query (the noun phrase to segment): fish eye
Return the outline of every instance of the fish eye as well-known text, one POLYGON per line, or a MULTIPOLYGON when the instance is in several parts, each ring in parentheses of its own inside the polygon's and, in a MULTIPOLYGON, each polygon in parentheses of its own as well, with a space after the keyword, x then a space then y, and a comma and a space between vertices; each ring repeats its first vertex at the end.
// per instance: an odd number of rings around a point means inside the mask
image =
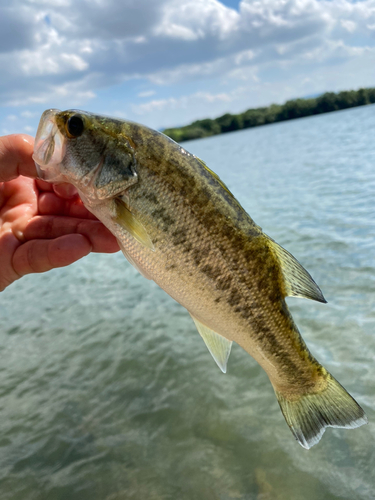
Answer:
POLYGON ((72 115, 68 120, 66 124, 66 129, 69 137, 71 138, 75 138, 81 136, 84 130, 84 123, 82 119, 79 115, 72 115))

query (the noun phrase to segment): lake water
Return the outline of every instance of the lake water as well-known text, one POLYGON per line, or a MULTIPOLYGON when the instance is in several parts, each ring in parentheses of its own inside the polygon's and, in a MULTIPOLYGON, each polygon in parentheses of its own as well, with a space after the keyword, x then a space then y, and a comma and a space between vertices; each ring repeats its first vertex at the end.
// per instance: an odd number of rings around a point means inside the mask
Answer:
POLYGON ((226 375, 221 373, 201 340, 188 313, 156 286, 137 273, 121 255, 92 255, 69 268, 27 277, 9 287, 0 297, 0 500, 254 500, 292 500, 375 499, 375 105, 183 143, 186 149, 202 158, 216 171, 263 230, 295 255, 319 284, 329 304, 297 299, 287 299, 295 320, 313 353, 363 406, 371 423, 356 430, 328 429, 319 444, 308 451, 299 446, 286 425, 266 374, 246 352, 234 344, 226 375))

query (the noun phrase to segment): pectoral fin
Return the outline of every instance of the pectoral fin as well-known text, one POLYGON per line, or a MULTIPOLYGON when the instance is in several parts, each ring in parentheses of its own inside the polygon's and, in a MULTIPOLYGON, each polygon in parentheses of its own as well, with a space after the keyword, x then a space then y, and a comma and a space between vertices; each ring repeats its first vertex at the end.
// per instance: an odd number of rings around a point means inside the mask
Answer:
POLYGON ((232 341, 227 340, 227 339, 204 325, 193 316, 192 317, 195 324, 208 349, 213 357, 215 361, 224 374, 226 373, 227 367, 227 362, 231 351, 232 341))
POLYGON ((287 296, 292 296, 301 297, 318 301, 323 303, 327 303, 320 289, 311 276, 295 258, 287 251, 270 238, 267 236, 271 248, 275 253, 280 264, 284 279, 284 283, 287 296))
POLYGON ((154 251, 154 246, 145 228, 142 224, 132 213, 126 205, 122 199, 117 198, 113 201, 115 201, 115 212, 114 221, 118 224, 129 233, 140 243, 146 247, 154 251))

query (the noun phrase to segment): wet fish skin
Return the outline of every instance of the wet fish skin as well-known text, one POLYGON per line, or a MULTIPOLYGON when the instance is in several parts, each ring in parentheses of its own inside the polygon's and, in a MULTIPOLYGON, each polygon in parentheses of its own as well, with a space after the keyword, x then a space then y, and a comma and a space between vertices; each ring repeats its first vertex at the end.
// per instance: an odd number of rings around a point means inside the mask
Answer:
POLYGON ((37 135, 34 157, 42 177, 53 182, 71 182, 78 190, 85 205, 115 234, 126 257, 146 277, 153 280, 190 312, 203 338, 218 364, 224 372, 232 341, 238 342, 265 369, 275 390, 280 406, 290 428, 301 445, 307 448, 318 442, 326 426, 357 427, 367 422, 364 411, 309 352, 288 310, 285 299, 288 294, 325 302, 320 290, 310 276, 290 254, 262 232, 222 182, 202 161, 162 134, 141 125, 73 110, 62 112, 48 109, 42 117, 37 135), (69 134, 69 119, 82 119, 83 133, 76 137, 69 134))

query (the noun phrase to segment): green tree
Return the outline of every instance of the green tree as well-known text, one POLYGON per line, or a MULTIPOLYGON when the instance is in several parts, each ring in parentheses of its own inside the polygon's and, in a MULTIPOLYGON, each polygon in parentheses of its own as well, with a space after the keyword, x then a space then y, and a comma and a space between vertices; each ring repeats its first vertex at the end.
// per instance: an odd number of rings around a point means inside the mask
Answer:
POLYGON ((243 115, 243 128, 248 128, 258 126, 265 124, 265 110, 268 108, 259 108, 255 109, 250 109, 246 111, 243 115))
POLYGON ((238 130, 242 128, 243 128, 243 120, 241 115, 233 115, 228 113, 216 119, 216 121, 220 127, 222 133, 238 130))
POLYGON ((367 94, 369 102, 370 103, 375 103, 375 88, 368 88, 367 90, 367 94))
POLYGON ((362 88, 357 91, 357 106, 366 105, 370 103, 368 96, 368 94, 367 89, 362 88))
POLYGON ((201 138, 226 132, 263 125, 280 121, 294 119, 307 116, 374 103, 375 103, 375 88, 362 88, 356 91, 342 91, 338 93, 328 92, 316 98, 304 99, 295 99, 287 101, 283 105, 273 104, 267 107, 263 107, 250 109, 238 115, 227 113, 215 119, 208 119, 198 120, 184 127, 167 129, 163 132, 173 139, 178 142, 197 138, 201 138))
POLYGON ((193 126, 202 128, 203 130, 207 132, 207 136, 219 134, 221 132, 221 128, 217 120, 207 119, 203 119, 205 120, 200 120, 196 121, 191 124, 193 126))
POLYGON ((334 111, 340 109, 338 105, 337 99, 337 95, 335 93, 331 92, 327 92, 317 98, 317 113, 322 113, 334 111))

